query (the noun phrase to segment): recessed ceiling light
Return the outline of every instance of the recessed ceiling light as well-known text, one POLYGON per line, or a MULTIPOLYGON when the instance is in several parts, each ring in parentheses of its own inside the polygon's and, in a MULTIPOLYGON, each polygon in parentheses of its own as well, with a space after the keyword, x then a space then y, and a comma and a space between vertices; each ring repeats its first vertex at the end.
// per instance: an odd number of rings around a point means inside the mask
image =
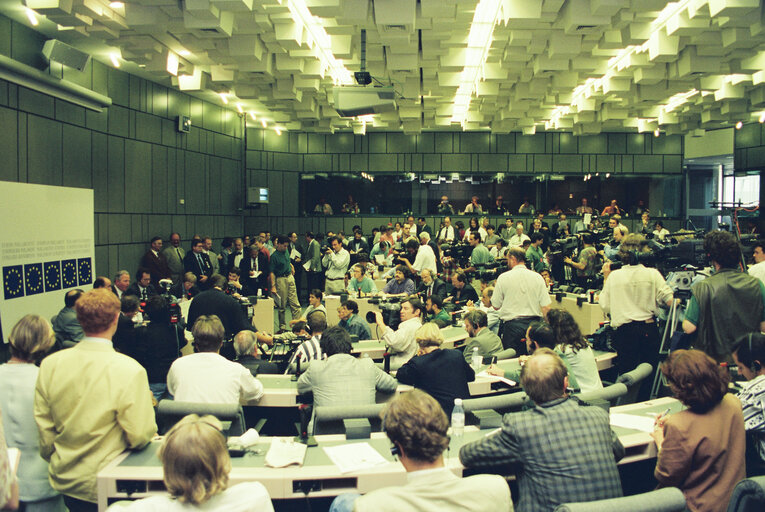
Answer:
POLYGON ((759 123, 765 123, 765 112, 764 112, 760 114, 759 119, 759 123))
POLYGON ((222 101, 224 104, 228 104, 228 102, 227 93, 223 93, 219 93, 219 97, 220 96, 222 101))
POLYGON ((109 55, 109 57, 112 63, 115 68, 119 68, 121 64, 120 61, 120 56, 118 53, 114 52, 109 55))
POLYGON ((657 128, 654 132, 654 136, 657 137, 661 136, 660 135, 660 130, 658 129, 657 128))
POLYGON ((167 55, 166 66, 166 71, 172 75, 177 76, 178 72, 179 64, 178 58, 176 54, 170 51, 169 51, 167 55))
POLYGON ((735 126, 736 129, 739 130, 743 127, 743 123, 742 121, 738 121, 735 126))
POLYGON ((191 55, 191 53, 189 50, 183 49, 178 52, 179 55, 186 57, 191 55))

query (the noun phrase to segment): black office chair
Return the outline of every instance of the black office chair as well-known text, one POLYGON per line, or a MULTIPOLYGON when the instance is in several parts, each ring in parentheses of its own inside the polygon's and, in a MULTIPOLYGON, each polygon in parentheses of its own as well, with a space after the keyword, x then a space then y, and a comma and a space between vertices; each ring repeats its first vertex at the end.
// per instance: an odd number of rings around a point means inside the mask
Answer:
POLYGON ((211 415, 220 420, 225 426, 230 423, 230 426, 223 432, 228 436, 239 436, 245 432, 246 428, 242 406, 238 404, 214 404, 179 401, 164 399, 159 402, 157 409, 157 420, 159 433, 164 434, 174 425, 184 417, 190 414, 211 415))
POLYGON ((765 508, 765 475, 746 479, 739 482, 734 489, 727 508, 727 512, 762 512, 765 508))

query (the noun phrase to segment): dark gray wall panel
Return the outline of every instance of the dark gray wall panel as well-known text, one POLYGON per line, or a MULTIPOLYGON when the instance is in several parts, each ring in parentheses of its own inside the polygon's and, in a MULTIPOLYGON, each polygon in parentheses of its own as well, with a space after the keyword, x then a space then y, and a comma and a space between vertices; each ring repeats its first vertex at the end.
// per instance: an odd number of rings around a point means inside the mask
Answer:
POLYGON ((28 182, 49 185, 62 185, 62 128, 61 123, 33 115, 29 115, 28 120, 27 134, 28 182))
POLYGON ((92 173, 91 131, 89 130, 71 125, 63 124, 63 185, 66 186, 84 188, 93 188, 92 173))
POLYGON ((150 212, 152 199, 151 186, 152 156, 151 145, 147 143, 133 140, 125 140, 125 149, 125 211, 135 213, 150 212))
POLYGON ((168 184, 168 148, 158 145, 152 145, 151 150, 151 171, 150 186, 151 204, 148 212, 159 213, 163 213, 167 212, 168 197, 169 193, 168 184))
POLYGON ((184 178, 185 188, 185 213, 207 213, 205 201, 206 191, 204 190, 206 171, 205 167, 206 159, 202 154, 190 152, 185 152, 185 161, 184 166, 185 174, 184 178))
POLYGON ((54 104, 55 110, 55 119, 63 122, 80 126, 85 126, 85 108, 72 104, 62 100, 56 99, 54 104))
POLYGON ((110 136, 108 138, 107 168, 108 170, 108 196, 107 211, 112 212, 125 212, 125 143, 124 139, 118 137, 110 136))
POLYGON ((18 105, 20 110, 41 116, 50 118, 54 118, 54 98, 50 96, 22 87, 18 87, 18 105))
POLYGON ((18 114, 16 110, 0 107, 0 156, 0 180, 7 181, 18 181, 18 165, 19 161, 18 156, 18 114))
POLYGON ((161 129, 161 119, 156 116, 140 112, 136 112, 136 138, 140 140, 156 144, 160 144, 162 142, 161 129))

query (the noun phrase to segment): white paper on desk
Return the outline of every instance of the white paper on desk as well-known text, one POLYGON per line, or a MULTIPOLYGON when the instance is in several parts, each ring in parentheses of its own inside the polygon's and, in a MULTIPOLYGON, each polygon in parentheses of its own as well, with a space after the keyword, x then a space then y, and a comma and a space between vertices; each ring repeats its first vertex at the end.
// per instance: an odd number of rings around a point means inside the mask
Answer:
POLYGON ((266 466, 276 468, 286 467, 290 465, 295 465, 302 466, 305 456, 307 445, 302 443, 296 442, 289 438, 274 438, 266 455, 265 462, 266 466))
POLYGON ((378 265, 384 265, 385 263, 385 255, 381 254, 375 254, 375 260, 378 265))
POLYGON ((610 424, 613 426, 637 430, 649 433, 653 432, 655 428, 655 418, 652 416, 643 416, 619 413, 610 413, 610 424))
POLYGON ((328 447, 323 448, 327 455, 338 468, 342 474, 370 468, 387 463, 386 459, 368 443, 364 442, 328 447))
POLYGON ((506 384, 511 387, 518 385, 515 381, 502 377, 490 374, 485 370, 476 374, 476 377, 480 376, 495 379, 506 384))

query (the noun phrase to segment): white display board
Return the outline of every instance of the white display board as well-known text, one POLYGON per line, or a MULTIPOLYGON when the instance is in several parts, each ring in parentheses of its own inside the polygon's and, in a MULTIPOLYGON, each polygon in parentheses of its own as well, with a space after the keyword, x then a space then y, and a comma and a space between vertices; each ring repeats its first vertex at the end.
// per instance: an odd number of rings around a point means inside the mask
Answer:
POLYGON ((64 306, 64 294, 73 288, 90 289, 95 275, 94 240, 94 195, 91 189, 60 187, 0 181, 0 263, 1 278, 0 297, 0 320, 3 341, 7 343, 10 330, 20 318, 29 313, 37 313, 49 319, 64 306))

